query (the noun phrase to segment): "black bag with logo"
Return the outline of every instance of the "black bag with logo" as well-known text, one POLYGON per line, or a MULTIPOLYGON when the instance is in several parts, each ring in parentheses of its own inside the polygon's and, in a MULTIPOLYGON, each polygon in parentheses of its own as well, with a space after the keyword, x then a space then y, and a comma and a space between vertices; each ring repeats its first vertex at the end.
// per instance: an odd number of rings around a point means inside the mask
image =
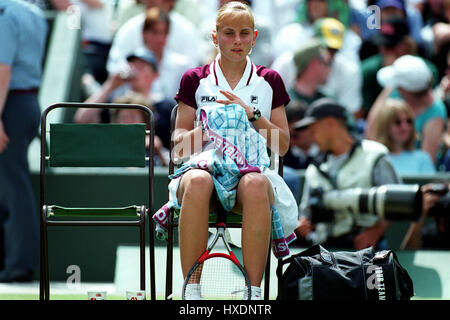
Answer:
POLYGON ((330 252, 321 246, 317 245, 281 261, 277 267, 278 287, 278 300, 409 300, 414 294, 412 281, 408 273, 400 264, 394 252, 390 250, 379 251, 375 253, 373 249, 369 248, 354 252, 347 251, 335 252, 330 252), (282 267, 289 264, 284 273, 282 267))

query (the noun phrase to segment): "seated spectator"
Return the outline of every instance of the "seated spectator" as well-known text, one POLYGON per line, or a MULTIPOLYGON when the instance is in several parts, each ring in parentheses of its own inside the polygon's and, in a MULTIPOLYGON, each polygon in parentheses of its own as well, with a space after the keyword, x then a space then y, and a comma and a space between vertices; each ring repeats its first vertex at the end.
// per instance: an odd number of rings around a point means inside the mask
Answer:
MULTIPOLYGON (((146 10, 130 19, 120 27, 115 35, 110 52, 107 64, 107 69, 109 73, 117 72, 126 62, 125 58, 137 48, 144 46, 145 42, 142 36, 142 32, 147 15, 147 10, 156 7, 162 11, 166 11, 164 5, 165 1, 161 2, 152 0, 147 0, 144 2, 146 10)), ((190 21, 174 10, 168 12, 169 27, 166 42, 167 50, 187 57, 190 67, 198 66, 205 53, 201 50, 203 39, 201 39, 198 30, 190 21)), ((170 98, 174 97, 173 93, 170 98)))
MULTIPOLYGON (((394 18, 382 22, 380 32, 375 39, 375 41, 379 47, 380 52, 362 61, 361 68, 363 82, 362 83, 362 97, 363 99, 361 117, 366 118, 371 107, 382 90, 382 86, 377 82, 377 72, 383 67, 391 65, 398 58, 405 55, 416 55, 417 51, 415 41, 409 35, 408 26, 405 20, 398 18, 394 18)), ((432 85, 437 84, 438 72, 435 66, 429 60, 423 59, 432 72, 434 81, 432 85)))
POLYGON ((342 190, 359 187, 364 188, 399 182, 401 181, 387 158, 388 149, 378 142, 366 140, 359 141, 352 136, 347 127, 347 110, 330 99, 322 98, 310 105, 307 110, 304 118, 297 123, 296 128, 309 127, 315 142, 319 147, 320 151, 325 153, 325 159, 320 163, 311 163, 306 170, 301 203, 299 209, 299 224, 296 231, 298 236, 309 244, 322 244, 327 247, 361 249, 371 246, 378 248, 388 248, 383 235, 391 222, 373 215, 359 215, 349 210, 341 210, 321 212, 317 211, 317 202, 313 201, 315 192, 319 190, 326 192, 332 190, 342 190), (364 170, 360 169, 363 163, 364 170))
MULTIPOLYGON (((156 128, 156 133, 161 139, 166 148, 170 148, 170 113, 175 103, 169 100, 164 100, 155 102, 150 92, 150 87, 158 76, 158 63, 153 53, 145 48, 137 48, 135 52, 127 57, 130 70, 126 73, 119 73, 111 74, 101 87, 100 90, 91 96, 85 101, 88 103, 100 103, 111 102, 116 98, 124 95, 130 92, 135 92, 147 97, 155 108, 156 128)), ((98 123, 111 121, 111 116, 106 110, 96 109, 81 108, 76 111, 74 121, 80 123, 98 123)))
POLYGON ((436 170, 429 154, 422 150, 415 148, 415 143, 416 135, 414 127, 414 116, 411 109, 404 101, 397 99, 388 99, 378 114, 373 127, 373 139, 385 145, 390 150, 389 158, 398 174, 402 175, 435 174, 436 170))
POLYGON ((292 100, 286 108, 286 114, 290 131, 290 148, 283 158, 283 164, 294 169, 306 169, 309 164, 314 160, 320 161, 319 148, 314 142, 311 132, 307 127, 302 127, 296 128, 296 124, 301 120, 302 120, 307 109, 308 106, 297 100, 292 100))
POLYGON ((298 199, 300 191, 300 180, 296 170, 302 169, 306 169, 313 159, 319 158, 319 150, 317 146, 313 141, 310 130, 306 127, 298 130, 295 129, 295 124, 303 118, 307 107, 308 106, 299 100, 292 100, 285 109, 287 118, 290 135, 290 145, 287 153, 283 157, 283 177, 298 202, 298 199))
POLYGON ((390 96, 404 100, 411 109, 414 115, 414 124, 415 130, 418 136, 416 143, 416 147, 429 153, 432 159, 434 164, 437 164, 438 153, 441 146, 441 139, 447 119, 446 109, 444 103, 439 99, 435 98, 432 90, 433 74, 425 62, 419 57, 408 55, 404 55, 399 58, 390 66, 385 67, 379 70, 377 74, 378 83, 385 88, 371 109, 367 119, 367 131, 371 132, 374 123, 383 107, 385 99, 390 96))
POLYGON ((152 85, 151 90, 152 95, 157 99, 173 99, 178 90, 181 77, 192 65, 188 57, 170 49, 167 43, 171 26, 169 17, 166 12, 156 7, 147 10, 147 12, 142 31, 143 40, 146 47, 154 53, 158 61, 159 69, 159 75, 152 85))
POLYGON ((443 144, 446 150, 442 160, 441 166, 443 171, 450 171, 450 116, 449 118, 450 112, 450 67, 449 69, 450 63, 450 50, 448 50, 447 55, 447 67, 445 70, 446 75, 442 78, 439 87, 436 89, 437 93, 437 97, 442 99, 446 107, 447 113, 448 118, 447 119, 446 130, 442 138, 443 144))
POLYGON ((326 83, 330 70, 332 59, 326 48, 318 41, 312 38, 311 40, 302 45, 295 51, 293 59, 296 67, 297 76, 293 88, 287 90, 292 100, 298 100, 307 105, 321 97, 325 97, 320 88, 321 85, 326 83))
POLYGON ((151 88, 151 92, 154 100, 164 99, 168 99, 172 100, 178 89, 181 77, 186 70, 193 65, 197 64, 184 55, 173 50, 169 44, 171 28, 173 27, 170 17, 163 10, 158 7, 154 7, 147 10, 142 24, 135 25, 131 31, 123 30, 119 29, 113 42, 107 64, 107 70, 111 73, 116 73, 127 67, 126 60, 126 56, 133 52, 138 46, 145 46, 154 53, 158 61, 159 69, 159 76, 154 82, 151 88), (135 33, 139 34, 139 40, 135 40, 135 33), (141 29, 135 29, 138 25, 141 29), (127 34, 122 35, 123 31, 127 34), (132 35, 126 35, 130 32, 132 35))
POLYGON ((431 1, 423 1, 421 8, 420 8, 424 23, 424 25, 421 32, 428 48, 429 48, 428 57, 436 66, 439 71, 439 78, 445 77, 445 71, 447 67, 447 52, 450 47, 450 2, 446 0, 435 0, 431 1))
POLYGON ((273 45, 275 58, 288 51, 294 50, 296 46, 300 45, 306 40, 312 37, 316 33, 314 29, 317 21, 324 18, 332 18, 339 21, 343 24, 345 32, 343 36, 341 53, 347 56, 350 60, 354 61, 359 60, 358 54, 361 40, 357 34, 350 27, 349 23, 350 9, 346 1, 338 0, 305 0, 300 3, 297 20, 282 27, 275 35, 273 45))
MULTIPOLYGON (((428 49, 422 35, 423 19, 419 10, 415 7, 405 2, 408 0, 368 0, 367 5, 369 6, 374 5, 379 8, 379 22, 382 24, 387 21, 393 19, 401 19, 405 21, 408 29, 408 34, 414 42, 418 45, 420 54, 425 54, 428 49)), ((379 52, 379 50, 376 38, 381 30, 379 26, 369 28, 369 22, 370 16, 377 13, 366 9, 363 13, 366 17, 361 25, 362 33, 364 41, 361 46, 360 55, 361 61, 379 52)))
POLYGON ((415 250, 423 248, 430 249, 446 250, 450 249, 450 217, 448 214, 448 209, 450 198, 448 189, 450 185, 447 181, 446 183, 428 184, 421 187, 423 199, 423 207, 422 214, 418 221, 412 222, 408 231, 404 238, 400 248, 405 249, 415 250), (432 218, 432 224, 426 224, 427 216, 432 218), (436 186, 440 187, 437 190, 436 186))
MULTIPOLYGON (((447 53, 450 48, 450 23, 445 23, 442 22, 434 24, 432 28, 433 36, 433 41, 430 45, 433 49, 432 54, 430 54, 430 60, 438 67, 439 73, 440 78, 444 76, 447 68, 447 53)), ((450 1, 448 5, 450 11, 450 1)))
POLYGON ((275 59, 284 53, 295 50, 298 46, 302 45, 304 41, 312 37, 314 33, 313 28, 315 21, 322 18, 329 17, 329 8, 327 0, 306 0, 301 2, 298 11, 296 20, 282 27, 275 35, 273 43, 275 59))
MULTIPOLYGON (((345 29, 344 24, 333 18, 324 18, 316 21, 313 28, 314 32, 312 37, 305 38, 304 42, 306 43, 314 38, 322 42, 327 49, 332 59, 330 74, 328 75, 327 80, 321 87, 321 91, 327 95, 335 98, 338 102, 346 107, 352 113, 357 112, 361 106, 361 77, 359 64, 340 52, 343 45, 343 40, 345 29)), ((280 73, 288 89, 293 88, 295 82, 297 78, 296 67, 293 59, 295 50, 289 51, 277 57, 271 67, 280 73)), ((291 42, 296 45, 300 46, 299 42, 295 41, 291 38, 291 42)))
POLYGON ((320 163, 312 163, 306 168, 305 179, 299 211, 299 225, 296 231, 299 237, 311 244, 322 244, 327 247, 361 249, 372 246, 378 249, 387 248, 387 244, 384 240, 384 234, 391 222, 373 215, 358 214, 346 209, 333 211, 329 210, 318 212, 317 200, 313 195, 318 191, 343 190, 356 187, 367 188, 381 185, 401 182, 395 170, 387 157, 388 151, 386 147, 375 141, 355 139, 348 130, 347 123, 348 118, 346 109, 326 97, 318 100, 308 107, 304 118, 297 123, 296 128, 308 126, 316 143, 325 156, 324 160, 320 163))

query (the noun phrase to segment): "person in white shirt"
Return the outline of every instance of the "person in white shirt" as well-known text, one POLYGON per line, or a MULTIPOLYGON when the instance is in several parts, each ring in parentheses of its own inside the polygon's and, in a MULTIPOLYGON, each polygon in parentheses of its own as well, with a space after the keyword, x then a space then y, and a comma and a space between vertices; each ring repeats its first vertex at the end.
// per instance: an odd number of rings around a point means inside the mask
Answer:
POLYGON ((277 47, 283 46, 285 52, 277 57, 270 67, 280 73, 288 89, 293 88, 296 78, 296 69, 294 61, 294 53, 298 46, 307 42, 312 38, 317 38, 328 48, 333 58, 331 66, 331 70, 326 82, 322 87, 322 92, 328 96, 332 96, 352 114, 356 113, 360 110, 362 103, 361 89, 362 83, 359 60, 353 60, 347 55, 341 52, 344 45, 344 36, 347 32, 343 24, 336 19, 332 18, 323 18, 316 21, 310 31, 304 33, 298 32, 289 34, 289 44, 279 44, 277 47))
MULTIPOLYGON (((247 56, 255 43, 258 32, 254 28, 254 18, 248 5, 235 1, 223 6, 217 14, 216 29, 212 34, 213 43, 218 47, 219 54, 211 64, 189 70, 182 78, 179 92, 175 98, 178 102, 178 112, 174 134, 175 148, 179 153, 177 157, 183 158, 201 150, 188 150, 176 148, 179 143, 183 146, 192 145, 197 146, 196 139, 203 139, 202 126, 194 127, 197 109, 212 103, 229 104, 238 104, 244 108, 249 120, 258 132, 267 131, 266 141, 269 148, 279 154, 285 154, 289 146, 289 132, 284 107, 290 100, 279 74, 268 68, 254 65, 247 56), (276 139, 270 136, 276 131, 276 139)), ((263 173, 252 172, 246 174, 241 178, 237 187, 237 201, 234 209, 243 214, 242 237, 242 250, 244 266, 248 274, 252 290, 252 299, 261 299, 260 285, 264 272, 269 247, 271 224, 270 208, 275 196, 269 180, 263 173)), ((179 239, 182 270, 184 277, 206 247, 208 236, 208 217, 210 210, 210 202, 214 189, 212 177, 206 170, 192 169, 183 174, 177 189, 178 201, 181 205, 179 225, 179 239)), ((191 299, 201 299, 200 289, 196 283, 185 289, 191 299)))
POLYGON ((325 155, 320 163, 312 162, 306 169, 301 201, 299 208, 299 223, 297 231, 300 239, 306 240, 308 245, 317 244, 332 248, 344 248, 360 250, 372 246, 379 250, 388 248, 384 237, 385 231, 391 224, 390 220, 373 215, 355 212, 349 209, 332 210, 318 206, 316 194, 333 190, 344 190, 357 187, 366 188, 388 184, 402 183, 399 177, 388 158, 388 149, 380 143, 367 139, 360 140, 354 137, 348 129, 348 111, 333 100, 326 98, 321 98, 310 105, 305 113, 305 117, 294 125, 296 129, 308 127, 312 134, 314 141, 325 155), (363 171, 360 164, 364 166, 363 171))
POLYGON ((106 65, 113 38, 115 32, 114 15, 114 5, 113 1, 107 0, 71 0, 72 4, 71 12, 79 12, 81 18, 82 44, 83 62, 84 70, 81 82, 86 96, 93 94, 108 77, 108 73, 106 69, 106 65))
POLYGON ((119 72, 128 65, 124 55, 127 51, 131 53, 136 49, 134 46, 140 43, 145 46, 153 52, 158 60, 159 70, 159 75, 152 85, 151 90, 151 95, 155 101, 160 101, 166 99, 172 99, 177 91, 181 77, 185 71, 194 66, 198 65, 197 61, 193 61, 187 56, 173 50, 169 43, 170 39, 170 35, 173 25, 169 16, 165 11, 158 7, 154 7, 147 10, 140 30, 136 30, 140 37, 138 42, 131 38, 124 42, 124 46, 123 51, 119 45, 121 37, 115 39, 111 49, 107 67, 110 74, 119 72))
MULTIPOLYGON (((202 40, 197 29, 194 24, 175 10, 171 10, 168 14, 170 25, 167 43, 167 49, 178 53, 187 56, 191 66, 198 66, 204 54, 198 49, 202 44, 202 40)), ((131 18, 119 28, 114 38, 107 65, 107 69, 109 73, 118 71, 126 61, 125 58, 137 48, 144 45, 144 41, 142 37, 142 31, 146 16, 146 11, 131 18)), ((155 6, 163 10, 162 5, 156 5, 160 2, 148 0, 144 2, 147 10, 155 6)))

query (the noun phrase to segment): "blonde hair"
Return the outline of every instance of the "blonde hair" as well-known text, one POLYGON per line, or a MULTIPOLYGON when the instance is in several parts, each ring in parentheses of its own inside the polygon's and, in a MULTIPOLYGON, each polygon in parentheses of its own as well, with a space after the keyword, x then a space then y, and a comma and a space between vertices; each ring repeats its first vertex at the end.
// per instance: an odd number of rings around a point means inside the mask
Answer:
POLYGON ((234 19, 239 19, 243 16, 247 16, 250 20, 251 25, 253 30, 255 25, 254 21, 254 17, 250 7, 246 4, 242 2, 238 1, 232 1, 223 5, 218 11, 216 19, 216 30, 218 31, 221 23, 225 16, 231 14, 234 19))
MULTIPOLYGON (((385 105, 381 109, 377 117, 374 128, 374 140, 384 144, 391 152, 393 148, 393 141, 390 135, 390 127, 396 120, 397 116, 401 113, 405 113, 409 118, 413 120, 414 116, 412 111, 410 107, 402 100, 390 98, 391 99, 387 99, 385 105)), ((413 150, 415 147, 416 132, 415 131, 413 123, 411 133, 409 138, 406 142, 404 146, 405 150, 413 150)))

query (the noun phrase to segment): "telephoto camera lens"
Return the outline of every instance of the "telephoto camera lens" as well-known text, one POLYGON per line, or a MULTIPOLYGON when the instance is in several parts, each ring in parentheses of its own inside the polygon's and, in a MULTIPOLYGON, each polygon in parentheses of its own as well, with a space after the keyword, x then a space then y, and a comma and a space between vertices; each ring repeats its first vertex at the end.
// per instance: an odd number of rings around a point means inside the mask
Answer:
POLYGON ((385 219, 394 221, 407 220, 417 220, 422 212, 422 195, 418 184, 411 185, 403 184, 391 184, 369 188, 352 188, 341 190, 335 190, 324 192, 322 202, 327 209, 337 210, 347 210, 355 214, 373 214, 385 219))

